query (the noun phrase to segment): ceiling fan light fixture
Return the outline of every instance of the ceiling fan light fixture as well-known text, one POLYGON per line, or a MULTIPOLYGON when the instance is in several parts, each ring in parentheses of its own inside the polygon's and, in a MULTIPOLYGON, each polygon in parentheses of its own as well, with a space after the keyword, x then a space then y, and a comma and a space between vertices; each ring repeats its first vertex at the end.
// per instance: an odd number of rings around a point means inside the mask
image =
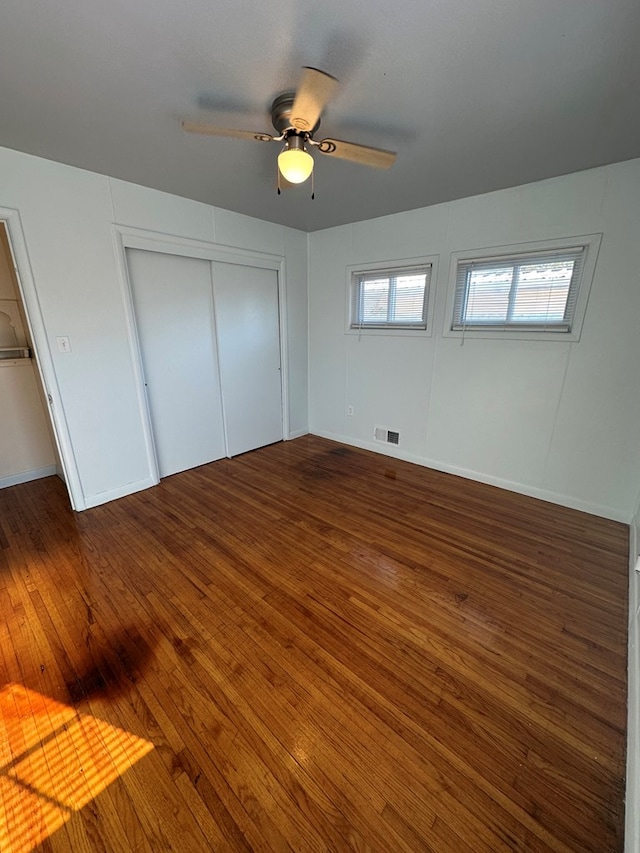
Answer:
MULTIPOLYGON (((271 122, 278 135, 241 129, 231 129, 188 121, 182 121, 183 129, 192 133, 264 142, 284 143, 284 147, 278 157, 277 192, 281 193, 280 178, 292 185, 304 183, 311 176, 313 184, 314 160, 307 148, 312 145, 320 154, 372 167, 384 169, 389 168, 397 157, 395 152, 336 139, 327 138, 317 141, 313 137, 319 128, 324 109, 333 95, 338 84, 337 80, 329 74, 311 67, 304 67, 297 91, 287 91, 276 97, 271 106, 271 122)), ((311 199, 315 195, 312 186, 311 199)))
POLYGON ((313 157, 304 149, 304 141, 302 137, 296 135, 292 135, 287 139, 285 147, 278 157, 278 167, 281 174, 289 183, 296 184, 302 183, 308 179, 313 171, 314 163, 313 157))

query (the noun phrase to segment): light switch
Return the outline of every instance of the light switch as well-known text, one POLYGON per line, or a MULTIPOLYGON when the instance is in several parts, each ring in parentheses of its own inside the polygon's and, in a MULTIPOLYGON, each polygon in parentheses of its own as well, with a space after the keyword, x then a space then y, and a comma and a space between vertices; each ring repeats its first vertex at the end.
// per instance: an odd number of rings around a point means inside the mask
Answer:
POLYGON ((59 352, 63 353, 67 353, 71 351, 71 348, 69 338, 65 336, 61 337, 57 337, 56 339, 59 352))

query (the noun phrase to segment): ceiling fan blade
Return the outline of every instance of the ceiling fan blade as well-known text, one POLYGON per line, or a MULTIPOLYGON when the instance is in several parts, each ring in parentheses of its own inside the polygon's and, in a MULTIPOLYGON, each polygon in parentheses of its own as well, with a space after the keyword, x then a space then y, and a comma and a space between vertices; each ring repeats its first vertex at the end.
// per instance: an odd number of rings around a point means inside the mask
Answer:
POLYGON ((315 144, 321 153, 338 158, 361 164, 378 168, 389 168, 395 161, 397 156, 396 152, 366 146, 334 139, 327 138, 315 144))
POLYGON ((291 112, 290 123, 296 130, 311 132, 317 124, 326 105, 333 95, 339 83, 337 79, 326 73, 310 67, 305 67, 297 90, 291 112))
POLYGON ((184 130, 193 133, 216 136, 229 137, 254 140, 259 141, 274 141, 282 139, 269 134, 250 131, 221 128, 206 124, 201 124, 189 121, 182 121, 182 126, 184 130))

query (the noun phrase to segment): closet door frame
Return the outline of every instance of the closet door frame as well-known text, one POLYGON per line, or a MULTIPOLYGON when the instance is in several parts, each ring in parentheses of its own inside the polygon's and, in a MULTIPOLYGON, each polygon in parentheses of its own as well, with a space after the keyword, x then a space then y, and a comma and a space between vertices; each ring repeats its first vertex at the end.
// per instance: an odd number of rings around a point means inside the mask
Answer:
POLYGON ((130 248, 276 271, 278 279, 279 331, 281 362, 281 384, 283 435, 285 441, 289 436, 288 376, 285 259, 281 256, 230 247, 222 247, 214 244, 126 226, 114 225, 113 229, 128 339, 134 370, 135 385, 150 475, 154 484, 158 484, 160 479, 155 450, 151 419, 145 387, 141 347, 136 324, 132 291, 126 259, 126 249, 130 248))

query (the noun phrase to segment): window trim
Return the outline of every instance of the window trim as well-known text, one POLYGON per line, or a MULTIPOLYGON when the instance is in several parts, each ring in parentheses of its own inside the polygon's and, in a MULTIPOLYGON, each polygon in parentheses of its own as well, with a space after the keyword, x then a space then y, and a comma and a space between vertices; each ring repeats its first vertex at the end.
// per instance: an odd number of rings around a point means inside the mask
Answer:
POLYGON ((580 340, 585 314, 602 237, 602 234, 589 234, 543 241, 452 252, 451 257, 445 318, 444 337, 472 339, 539 340, 567 342, 580 340), (483 327, 479 324, 468 325, 463 328, 453 328, 457 278, 459 263, 473 260, 482 263, 490 261, 508 261, 537 254, 558 253, 584 246, 585 253, 582 265, 582 273, 575 304, 571 330, 567 331, 553 326, 546 328, 532 329, 530 324, 524 328, 516 326, 502 327, 489 324, 483 327))
POLYGON ((346 288, 345 333, 360 336, 380 335, 385 336, 431 336, 433 331, 433 317, 437 276, 438 255, 417 257, 367 263, 354 264, 346 266, 346 288), (426 327, 416 327, 397 325, 352 325, 353 306, 355 302, 354 295, 354 289, 357 275, 362 274, 369 275, 375 273, 386 275, 404 270, 410 271, 420 267, 430 267, 429 292, 425 301, 426 317, 426 327))

